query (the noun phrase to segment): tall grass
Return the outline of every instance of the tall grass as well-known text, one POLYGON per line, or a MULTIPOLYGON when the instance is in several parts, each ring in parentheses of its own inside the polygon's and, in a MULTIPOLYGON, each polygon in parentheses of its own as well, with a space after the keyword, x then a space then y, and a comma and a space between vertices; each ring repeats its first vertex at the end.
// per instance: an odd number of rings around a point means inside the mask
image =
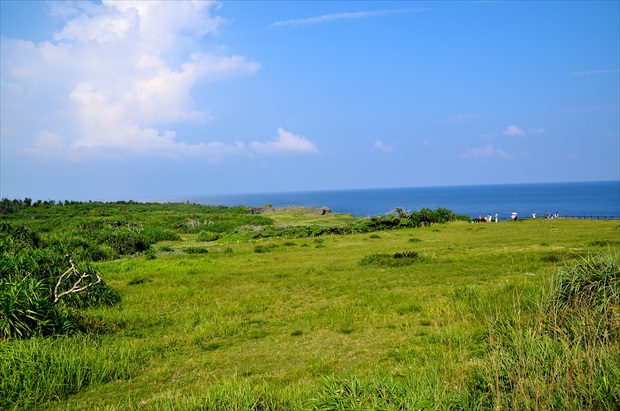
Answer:
POLYGON ((620 406, 620 267, 619 260, 611 255, 594 255, 582 259, 555 273, 549 286, 539 297, 537 306, 533 311, 522 298, 516 298, 508 315, 490 311, 485 313, 489 329, 487 360, 474 370, 469 389, 472 397, 489 409, 531 410, 618 410, 620 406))
POLYGON ((235 376, 229 379, 216 382, 200 393, 194 393, 181 396, 170 396, 164 395, 156 396, 139 404, 130 399, 102 409, 109 411, 116 411, 120 409, 128 411, 158 411, 181 410, 210 411, 232 410, 257 411, 298 410, 306 408, 299 398, 304 398, 291 390, 275 390, 267 384, 253 384, 241 377, 235 376))
POLYGON ((54 400, 61 400, 90 386, 132 377, 142 362, 133 347, 128 342, 105 343, 96 337, 88 336, 76 336, 72 337, 38 338, 5 342, 0 345, 0 408, 17 410, 30 409, 37 405, 54 400))

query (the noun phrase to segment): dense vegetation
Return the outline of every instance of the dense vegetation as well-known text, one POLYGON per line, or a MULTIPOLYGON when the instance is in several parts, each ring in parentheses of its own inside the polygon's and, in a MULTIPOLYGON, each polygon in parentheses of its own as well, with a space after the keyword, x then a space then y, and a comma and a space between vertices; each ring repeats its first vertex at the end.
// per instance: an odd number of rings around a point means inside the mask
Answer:
POLYGON ((25 226, 14 226, 3 223, 0 227, 0 340, 15 338, 28 338, 38 335, 62 334, 80 330, 85 331, 89 328, 87 322, 78 309, 101 305, 115 305, 121 297, 117 293, 106 285, 105 281, 96 279, 97 275, 92 265, 85 261, 75 266, 69 255, 63 254, 67 245, 43 241, 37 233, 25 226))
POLYGON ((472 224, 444 209, 409 212, 398 209, 388 215, 363 218, 340 215, 315 216, 301 211, 246 215, 247 208, 177 204, 41 202, 2 199, 0 227, 0 409, 258 410, 577 409, 616 410, 620 405, 620 264, 618 256, 620 225, 613 221, 541 220, 472 224), (93 284, 98 277, 103 280, 81 291, 58 296, 75 285, 93 284), (63 274, 76 276, 56 287, 63 274))

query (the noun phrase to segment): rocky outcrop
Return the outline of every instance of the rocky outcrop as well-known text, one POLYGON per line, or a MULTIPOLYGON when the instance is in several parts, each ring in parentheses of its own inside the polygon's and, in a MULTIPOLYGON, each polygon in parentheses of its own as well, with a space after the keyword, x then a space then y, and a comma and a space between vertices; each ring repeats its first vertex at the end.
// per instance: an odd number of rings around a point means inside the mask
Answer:
POLYGON ((319 207, 303 206, 298 206, 292 205, 281 207, 274 207, 269 204, 262 207, 256 207, 248 208, 245 214, 263 214, 276 211, 294 211, 310 213, 316 215, 326 215, 331 214, 331 209, 325 206, 318 208, 319 207))
POLYGON ((249 208, 246 212, 246 214, 262 214, 275 211, 274 207, 268 204, 262 207, 253 207, 249 208))

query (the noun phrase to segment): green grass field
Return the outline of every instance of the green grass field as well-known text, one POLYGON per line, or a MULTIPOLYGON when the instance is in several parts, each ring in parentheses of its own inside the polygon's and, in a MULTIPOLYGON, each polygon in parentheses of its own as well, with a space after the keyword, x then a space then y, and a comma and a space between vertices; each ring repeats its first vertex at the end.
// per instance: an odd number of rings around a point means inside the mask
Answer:
MULTIPOLYGON (((587 334, 572 334, 549 326, 549 294, 553 291, 555 273, 600 255, 617 266, 620 249, 620 225, 619 221, 537 220, 474 224, 458 222, 408 229, 297 239, 280 238, 256 240, 197 242, 195 233, 181 234, 182 240, 156 243, 151 258, 141 255, 94 264, 101 275, 123 298, 119 306, 87 310, 92 322, 100 325, 100 333, 2 342, 3 392, 25 390, 6 405, 7 409, 76 410, 297 410, 535 409, 616 409, 620 404, 620 343, 617 335, 619 312, 617 296, 609 312, 610 323, 602 327, 606 335, 589 344, 587 334), (209 252, 190 254, 185 249, 200 246, 209 252), (59 378, 70 389, 53 388, 59 378)), ((321 217, 272 215, 277 224, 310 224, 321 217)), ((334 216, 334 221, 349 222, 347 216, 334 216)))

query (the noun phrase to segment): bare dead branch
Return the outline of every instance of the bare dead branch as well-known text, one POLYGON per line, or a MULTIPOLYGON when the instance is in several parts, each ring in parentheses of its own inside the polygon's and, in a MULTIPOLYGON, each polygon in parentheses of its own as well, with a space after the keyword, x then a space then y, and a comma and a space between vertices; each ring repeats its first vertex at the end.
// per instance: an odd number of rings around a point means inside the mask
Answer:
POLYGON ((71 259, 68 254, 66 257, 70 260, 71 267, 60 276, 58 281, 54 288, 54 304, 56 304, 63 296, 80 292, 85 290, 101 282, 100 276, 96 272, 97 281, 92 281, 87 283, 87 280, 91 278, 91 275, 86 273, 80 273, 71 259), (62 284, 69 280, 74 274, 77 278, 71 288, 58 294, 58 290, 62 284))

